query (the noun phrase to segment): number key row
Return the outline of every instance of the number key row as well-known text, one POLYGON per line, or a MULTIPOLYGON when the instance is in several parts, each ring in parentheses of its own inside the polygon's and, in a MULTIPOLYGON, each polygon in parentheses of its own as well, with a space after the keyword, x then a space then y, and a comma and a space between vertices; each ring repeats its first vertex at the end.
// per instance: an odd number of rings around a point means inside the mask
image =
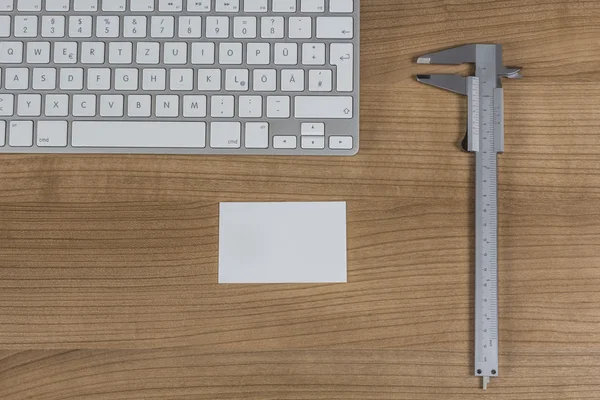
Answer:
MULTIPOLYGON (((259 37, 266 39, 281 39, 285 37, 292 39, 309 39, 313 37, 313 17, 291 17, 286 20, 282 17, 260 17, 260 30, 257 16, 233 17, 232 30, 230 17, 224 16, 201 17, 197 16, 183 16, 176 18, 172 16, 123 16, 123 31, 121 32, 120 16, 71 16, 67 18, 63 16, 41 16, 41 32, 38 32, 38 15, 20 15, 13 17, 6 15, 0 15, 0 37, 11 37, 11 29, 15 37, 32 38, 38 37, 61 38, 66 36, 74 38, 89 38, 93 36, 100 38, 143 38, 147 37, 158 38, 197 38, 201 37, 223 39, 231 37, 251 39, 259 37)), ((353 17, 317 17, 316 37, 322 39, 353 39, 353 17)))

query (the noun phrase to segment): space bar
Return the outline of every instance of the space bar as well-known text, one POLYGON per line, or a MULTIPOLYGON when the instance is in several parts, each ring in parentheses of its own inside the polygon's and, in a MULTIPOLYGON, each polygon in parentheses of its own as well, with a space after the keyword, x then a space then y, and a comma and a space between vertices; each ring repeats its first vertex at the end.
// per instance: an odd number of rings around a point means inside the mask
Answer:
POLYGON ((170 148, 204 148, 206 141, 206 126, 204 122, 159 122, 115 121, 73 121, 72 126, 72 147, 112 147, 157 148, 161 147, 170 148))

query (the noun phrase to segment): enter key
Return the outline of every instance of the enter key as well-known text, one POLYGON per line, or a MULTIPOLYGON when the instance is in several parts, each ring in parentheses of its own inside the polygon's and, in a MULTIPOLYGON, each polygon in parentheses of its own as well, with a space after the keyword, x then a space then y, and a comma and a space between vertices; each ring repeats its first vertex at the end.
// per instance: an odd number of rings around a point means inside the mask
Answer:
POLYGON ((331 64, 337 67, 336 78, 337 76, 337 83, 336 87, 338 92, 353 92, 353 82, 354 76, 353 72, 354 64, 354 46, 350 43, 331 43, 330 56, 331 64))

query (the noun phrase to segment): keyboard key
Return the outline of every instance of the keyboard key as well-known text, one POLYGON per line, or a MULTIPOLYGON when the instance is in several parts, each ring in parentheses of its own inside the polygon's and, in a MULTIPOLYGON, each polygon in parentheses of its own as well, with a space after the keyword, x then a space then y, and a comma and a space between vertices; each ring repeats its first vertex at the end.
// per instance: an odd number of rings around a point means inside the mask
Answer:
POLYGON ((148 91, 162 91, 166 89, 166 69, 144 69, 142 75, 142 89, 148 91))
POLYGON ((52 37, 57 38, 64 37, 65 33, 65 16, 43 16, 42 19, 41 37, 52 37))
POLYGON ((324 149, 325 145, 325 138, 323 137, 315 137, 305 136, 301 138, 301 147, 304 149, 324 149))
POLYGON ((317 31, 316 36, 320 39, 351 39, 354 37, 353 30, 354 21, 352 17, 317 17, 317 31))
POLYGON ((271 91, 275 91, 277 87, 277 71, 273 69, 255 69, 253 72, 253 90, 258 92, 271 91))
POLYGON ((232 118, 234 115, 234 104, 235 100, 234 96, 212 96, 211 103, 211 116, 215 118, 232 118))
POLYGON ((119 117, 123 116, 123 110, 124 100, 123 95, 100 95, 100 106, 99 115, 103 117, 119 117))
POLYGON ((267 109, 266 113, 268 118, 290 118, 290 96, 267 96, 267 109))
POLYGON ((96 115, 96 95, 74 95, 72 99, 72 115, 76 117, 92 117, 96 115))
POLYGON ((312 37, 312 19, 309 17, 291 17, 289 20, 289 32, 288 37, 292 39, 308 39, 312 37))
POLYGON ((236 65, 242 64, 242 43, 231 43, 221 43, 219 47, 219 63, 223 65, 236 65))
POLYGON ((329 147, 330 149, 339 150, 349 150, 353 148, 353 140, 352 136, 331 136, 329 139, 329 147))
POLYGON ((301 135, 304 136, 324 136, 325 134, 325 124, 323 123, 305 123, 301 124, 301 135))
POLYGON ((295 136, 274 136, 273 139, 273 147, 277 149, 295 149, 297 146, 297 137, 295 136))
POLYGON ((269 0, 244 0, 244 11, 247 12, 251 12, 255 13, 262 12, 267 12, 268 10, 267 1, 269 0))
POLYGON ((278 12, 282 13, 295 12, 296 10, 296 0, 272 0, 273 13, 274 12, 278 12))
POLYGON ((164 12, 178 12, 182 11, 183 7, 182 2, 184 1, 182 0, 159 0, 159 11, 164 12))
POLYGON ((229 17, 211 17, 206 17, 206 38, 229 38, 229 17))
MULTIPOLYGON (((85 64, 100 64, 104 63, 104 50, 105 46, 103 42, 83 42, 81 52, 81 62, 85 64)), ((117 51, 114 48, 116 44, 110 43, 113 47, 113 51, 117 51)))
POLYGON ((14 95, 12 94, 4 94, 0 93, 0 116, 12 116, 14 112, 14 95))
POLYGON ((332 92, 332 70, 309 70, 309 91, 314 92, 332 92))
POLYGON ((109 60, 108 60, 110 64, 130 64, 132 61, 133 44, 130 42, 110 42, 109 47, 109 60))
POLYGON ((330 64, 337 66, 336 77, 337 77, 336 88, 338 92, 353 92, 354 66, 354 49, 352 43, 342 43, 344 44, 335 43, 331 44, 330 59, 330 64))
POLYGON ((286 70, 281 70, 281 90, 285 92, 301 92, 305 90, 304 70, 296 69, 290 69, 286 70))
POLYGON ((67 95, 59 94, 52 94, 50 95, 46 95, 45 102, 44 111, 46 116, 55 117, 66 117, 69 112, 69 98, 67 95))
POLYGON ((69 0, 46 0, 46 11, 57 12, 63 11, 67 11, 70 9, 69 0))
POLYGON ((119 28, 120 20, 119 16, 98 16, 96 19, 96 36, 99 38, 115 38, 119 37, 119 28))
POLYGON ((206 126, 204 122, 162 122, 154 121, 150 122, 112 121, 74 121, 72 125, 72 146, 77 147, 111 147, 156 148, 160 147, 169 148, 205 148, 205 136, 206 126))
POLYGON ((126 11, 126 0, 102 0, 102 10, 106 12, 122 12, 126 11))
POLYGON ((5 145, 6 139, 6 121, 0 121, 0 147, 2 147, 5 145))
POLYGON ((297 96, 295 99, 295 110, 294 114, 296 118, 325 119, 351 119, 353 116, 353 98, 344 96, 297 96))
POLYGON ((268 148, 269 138, 269 127, 268 123, 260 122, 255 123, 251 122, 245 124, 245 147, 252 149, 264 149, 268 148))
POLYGON ((256 17, 234 17, 234 29, 233 38, 257 38, 257 21, 256 17))
POLYGON ((175 95, 157 95, 156 98, 156 104, 155 115, 158 117, 178 117, 179 113, 179 96, 175 95))
POLYGON ((5 88, 11 90, 25 90, 29 88, 29 70, 26 68, 6 68, 5 71, 5 88))
POLYGON ((77 62, 77 42, 54 42, 54 62, 57 64, 73 64, 77 62))
POLYGON ((249 71, 246 69, 227 69, 225 76, 225 91, 248 91, 249 83, 249 71))
POLYGON ((111 86, 111 70, 107 68, 92 68, 88 69, 87 78, 87 89, 96 91, 109 90, 111 86))
POLYGON ((10 36, 11 34, 11 17, 7 15, 0 15, 0 38, 5 38, 10 36))
POLYGON ((127 113, 129 117, 151 117, 152 97, 149 95, 130 95, 127 99, 128 109, 127 113))
POLYGON ((170 89, 174 91, 190 91, 194 89, 194 71, 191 69, 170 69, 170 76, 169 80, 170 84, 170 89))
POLYGON ((62 90, 83 90, 83 68, 63 68, 60 70, 59 87, 62 90))
POLYGON ((198 89, 201 91, 217 91, 221 89, 221 69, 199 69, 198 72, 198 89))
POLYGON ((187 43, 183 42, 179 42, 177 43, 165 43, 163 48, 164 58, 164 64, 187 64, 187 43))
POLYGON ((215 7, 217 12, 238 12, 239 10, 239 6, 240 0, 214 0, 216 1, 216 5, 215 7))
POLYGON ((325 11, 325 9, 324 0, 301 0, 301 11, 304 12, 308 12, 312 13, 315 12, 321 13, 325 11))
POLYGON ((247 48, 247 63, 251 65, 268 65, 270 62, 270 43, 248 43, 247 48))
POLYGON ((241 148, 241 124, 238 122, 212 122, 210 130, 210 147, 215 148, 241 148))
POLYGON ((215 43, 203 43, 193 42, 192 47, 191 64, 203 64, 210 65, 214 64, 215 60, 215 43))
POLYGON ((22 62, 23 58, 23 42, 0 42, 0 64, 17 64, 22 62))
POLYGON ((27 63, 34 64, 46 64, 50 62, 50 42, 27 42, 27 63))
POLYGON ((187 3, 187 10, 191 12, 209 12, 211 9, 211 0, 188 0, 187 3))
POLYGON ((52 90, 56 89, 56 68, 34 68, 32 75, 32 88, 36 90, 52 90))
POLYGON ((3 12, 9 11, 13 11, 13 8, 14 0, 0 0, 0 11, 3 12))
POLYGON ((352 13, 354 10, 354 1, 352 0, 330 0, 330 12, 335 13, 352 13))
POLYGON ((14 17, 14 37, 26 37, 24 38, 32 37, 36 37, 38 33, 37 29, 38 23, 38 17, 29 15, 28 16, 18 15, 14 17))
POLYGON ((179 17, 179 21, 178 36, 181 38, 200 38, 202 30, 202 18, 198 16, 186 16, 184 17, 179 17))
POLYGON ((136 50, 136 62, 139 64, 159 64, 160 48, 159 43, 153 42, 138 42, 136 50))
POLYGON ((239 117, 244 118, 262 118, 262 96, 239 96, 239 117))
POLYGON ((274 61, 276 65, 296 65, 298 58, 298 43, 276 43, 274 49, 274 61))
POLYGON ((261 17, 261 38, 284 38, 284 17, 261 17))
POLYGON ((130 10, 134 12, 149 12, 154 11, 154 0, 130 0, 130 10))
POLYGON ((17 10, 20 11, 25 11, 36 12, 41 10, 41 5, 42 1, 40 0, 17 0, 17 10))
POLYGON ((37 94, 18 94, 17 109, 17 116, 27 116, 31 117, 36 116, 40 116, 41 112, 41 95, 37 94))
POLYGON ((97 0, 73 0, 73 8, 75 11, 88 12, 94 12, 98 10, 98 5, 97 0))
POLYGON ((145 38, 147 33, 147 28, 146 26, 147 22, 147 18, 144 16, 125 16, 124 19, 123 36, 126 38, 145 38))
POLYGON ((151 37, 156 38, 172 38, 174 35, 174 17, 170 16, 152 16, 151 21, 151 37))
POLYGON ((119 68, 114 71, 115 78, 114 89, 120 91, 132 91, 138 89, 138 68, 119 68))
POLYGON ((33 144, 33 121, 14 121, 9 123, 9 146, 14 147, 31 147, 33 144))
POLYGON ((207 113, 207 97, 203 95, 191 95, 183 97, 183 116, 186 118, 202 118, 206 117, 207 113))
POLYGON ((69 37, 75 38, 84 37, 88 38, 92 36, 92 16, 69 16, 69 37))
POLYGON ((37 138, 36 145, 42 147, 65 147, 67 144, 67 135, 68 125, 66 121, 39 121, 37 124, 37 138))
POLYGON ((326 48, 324 43, 304 43, 302 49, 302 63, 305 65, 325 65, 325 52, 326 48))

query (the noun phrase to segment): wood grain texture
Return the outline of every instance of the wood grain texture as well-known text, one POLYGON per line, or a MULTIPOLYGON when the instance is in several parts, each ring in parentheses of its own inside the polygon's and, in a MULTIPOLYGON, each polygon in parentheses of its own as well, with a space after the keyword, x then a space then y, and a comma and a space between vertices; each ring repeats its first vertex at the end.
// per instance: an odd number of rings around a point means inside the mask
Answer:
POLYGON ((600 358, 600 2, 559 0, 501 1, 449 0, 362 0, 361 153, 353 158, 279 158, 152 156, 0 156, 0 350, 0 399, 114 399, 159 397, 165 399, 478 399, 477 380, 472 378, 473 302, 473 158, 457 149, 467 123, 465 99, 416 83, 415 73, 468 72, 468 67, 416 66, 416 55, 471 42, 504 43, 506 65, 524 66, 524 80, 506 82, 506 153, 500 157, 500 375, 486 397, 497 399, 598 399, 600 358), (344 285, 217 285, 217 243, 218 201, 343 200, 348 202, 349 283, 344 285))

